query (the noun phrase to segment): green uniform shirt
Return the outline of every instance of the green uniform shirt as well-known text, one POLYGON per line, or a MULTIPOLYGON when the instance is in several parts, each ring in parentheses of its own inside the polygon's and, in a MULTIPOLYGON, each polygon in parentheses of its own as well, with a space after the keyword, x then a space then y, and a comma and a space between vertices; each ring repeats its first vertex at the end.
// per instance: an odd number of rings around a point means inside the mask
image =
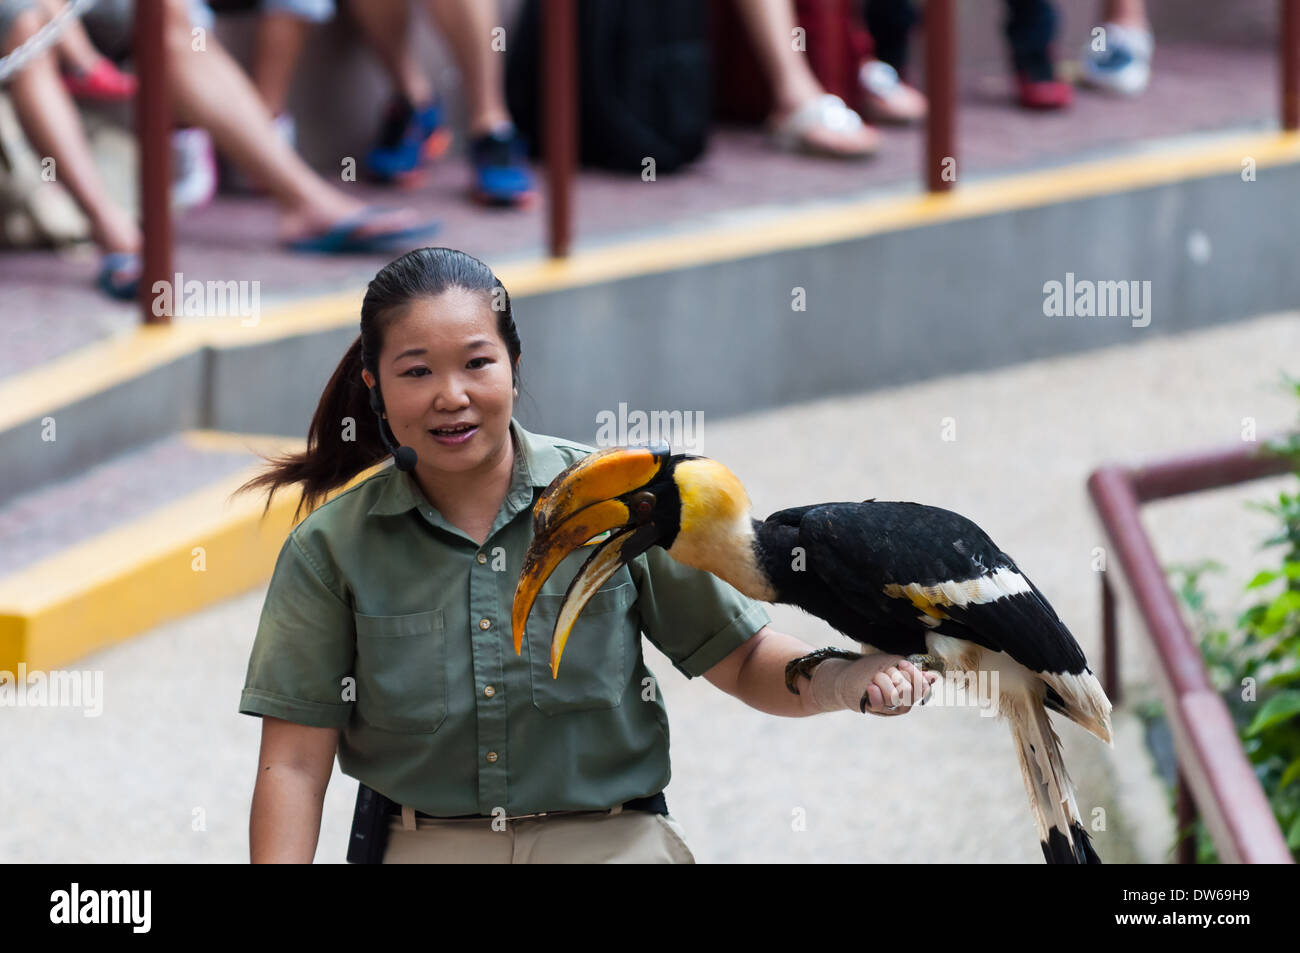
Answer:
POLYGON ((565 589, 592 549, 583 547, 568 556, 547 581, 531 612, 521 657, 513 651, 510 610, 523 556, 532 538, 532 508, 542 487, 592 447, 526 431, 511 419, 516 456, 510 489, 482 547, 441 517, 410 475, 390 465, 311 512, 289 535, 279 555, 264 605, 238 710, 340 731, 340 769, 390 798, 436 816, 491 813, 499 806, 509 815, 558 810, 602 809, 661 791, 670 779, 669 730, 664 704, 641 653, 641 631, 689 678, 706 672, 770 621, 764 607, 708 573, 681 565, 656 546, 619 570, 587 604, 568 641, 557 680, 549 673, 549 641, 565 589))

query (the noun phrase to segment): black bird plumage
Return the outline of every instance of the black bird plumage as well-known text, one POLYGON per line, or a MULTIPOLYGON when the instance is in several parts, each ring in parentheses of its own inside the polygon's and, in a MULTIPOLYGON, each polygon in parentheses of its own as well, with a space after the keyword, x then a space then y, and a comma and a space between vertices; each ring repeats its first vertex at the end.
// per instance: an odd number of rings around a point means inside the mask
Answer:
POLYGON ((996 659, 1002 672, 1017 664, 1030 677, 1004 691, 999 710, 1010 719, 1025 781, 1038 824, 1045 858, 1052 863, 1099 863, 1079 815, 1056 736, 1043 709, 1048 708, 1075 721, 1109 743, 1109 705, 1074 638, 1042 593, 977 524, 955 512, 915 503, 871 501, 828 503, 785 509, 754 523, 754 551, 780 602, 793 604, 819 617, 845 635, 879 651, 906 656, 935 654, 935 635, 972 644, 985 652, 964 650, 958 642, 939 642, 945 664, 974 671, 996 659))

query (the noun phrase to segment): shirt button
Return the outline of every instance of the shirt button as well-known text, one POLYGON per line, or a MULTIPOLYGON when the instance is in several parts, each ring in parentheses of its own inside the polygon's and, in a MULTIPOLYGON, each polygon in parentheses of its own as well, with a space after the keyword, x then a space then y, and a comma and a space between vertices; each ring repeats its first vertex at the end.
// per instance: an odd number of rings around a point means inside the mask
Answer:
POLYGON ((481 565, 486 563, 487 559, 486 555, 481 552, 476 555, 477 562, 481 565))
POLYGON ((487 618, 482 618, 484 619, 480 619, 479 624, 480 629, 485 630, 489 629, 491 625, 491 621, 487 618))
POLYGON ((498 755, 495 751, 487 752, 486 759, 489 762, 496 762, 498 759, 498 755))
POLYGON ((484 688, 484 695, 490 698, 494 696, 496 692, 494 686, 489 685, 484 688))

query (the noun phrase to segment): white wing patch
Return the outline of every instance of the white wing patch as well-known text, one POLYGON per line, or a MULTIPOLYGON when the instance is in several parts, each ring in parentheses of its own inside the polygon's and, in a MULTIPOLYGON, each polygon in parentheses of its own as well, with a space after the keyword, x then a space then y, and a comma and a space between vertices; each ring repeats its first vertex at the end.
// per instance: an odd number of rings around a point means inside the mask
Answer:
POLYGON ((924 602, 934 606, 980 604, 995 602, 999 599, 1033 591, 1022 575, 1014 570, 1002 567, 990 574, 963 581, 945 581, 936 585, 926 586, 916 583, 901 585, 891 583, 884 587, 885 593, 892 597, 907 598, 915 603, 924 602))

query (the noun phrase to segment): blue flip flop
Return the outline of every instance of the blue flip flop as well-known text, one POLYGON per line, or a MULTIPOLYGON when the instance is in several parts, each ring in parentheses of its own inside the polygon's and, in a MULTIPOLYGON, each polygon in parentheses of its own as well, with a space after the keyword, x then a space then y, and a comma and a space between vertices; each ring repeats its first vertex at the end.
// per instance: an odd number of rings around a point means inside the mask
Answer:
POLYGON ((363 253, 389 251, 396 246, 407 244, 417 239, 434 235, 441 227, 441 221, 430 220, 412 227, 395 231, 366 234, 357 234, 369 220, 394 210, 370 206, 338 223, 325 232, 317 235, 288 242, 285 247, 293 251, 323 253, 363 253))
POLYGON ((141 255, 135 252, 110 252, 102 256, 100 269, 96 282, 97 286, 109 296, 119 300, 131 301, 137 298, 141 268, 141 255), (129 272, 130 276, 125 279, 114 277, 119 272, 129 272))

